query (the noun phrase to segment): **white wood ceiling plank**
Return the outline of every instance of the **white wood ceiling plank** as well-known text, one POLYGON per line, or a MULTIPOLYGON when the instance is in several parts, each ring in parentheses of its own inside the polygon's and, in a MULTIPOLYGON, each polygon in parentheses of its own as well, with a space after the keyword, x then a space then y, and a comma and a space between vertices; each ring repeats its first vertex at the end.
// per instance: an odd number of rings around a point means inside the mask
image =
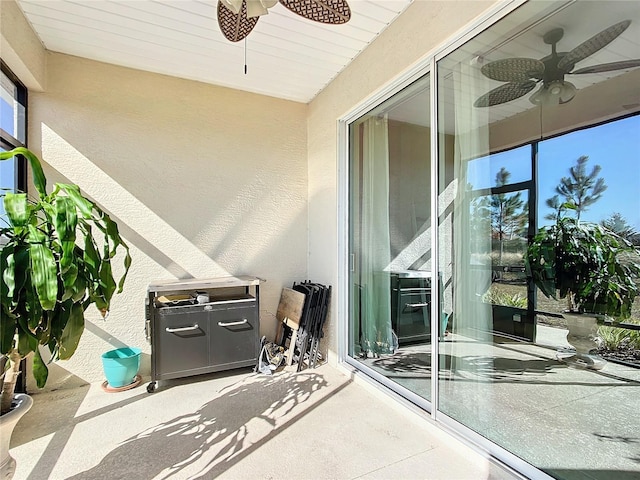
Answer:
MULTIPOLYGON (((133 48, 130 43, 123 41, 106 43, 105 38, 97 34, 90 40, 78 42, 73 34, 67 31, 63 32, 52 32, 48 26, 43 31, 52 33, 60 40, 66 40, 67 43, 62 45, 64 51, 76 45, 84 45, 86 49, 100 47, 101 51, 100 61, 104 61, 104 57, 110 52, 114 55, 109 58, 121 58, 122 63, 126 61, 129 66, 132 62, 125 59, 131 56, 157 60, 163 66, 154 70, 170 74, 174 68, 203 68, 213 71, 232 70, 240 72, 243 70, 244 60, 242 55, 237 55, 237 59, 229 61, 228 57, 216 58, 207 56, 200 52, 173 52, 161 46, 149 44, 142 48, 133 48), (185 67, 184 61, 189 62, 185 67)), ((320 79, 325 78, 328 70, 319 64, 302 65, 296 62, 290 61, 277 65, 276 71, 280 74, 293 81, 300 81, 309 82, 309 77, 320 79)), ((255 52, 248 52, 248 65, 254 71, 261 69, 274 70, 274 65, 277 61, 269 53, 255 52)))
POLYGON ((147 35, 144 40, 131 35, 119 35, 115 36, 109 33, 86 26, 50 20, 47 24, 39 24, 36 17, 34 23, 41 33, 42 40, 46 43, 55 38, 65 38, 72 42, 87 43, 106 49, 119 45, 125 45, 128 51, 135 50, 147 51, 156 50, 161 50, 167 55, 171 53, 178 57, 183 54, 198 55, 204 58, 215 58, 222 60, 226 59, 226 54, 214 48, 207 51, 204 43, 199 47, 192 45, 185 45, 178 42, 173 42, 158 36, 147 35))
POLYGON ((123 66, 236 88, 301 102, 308 102, 380 33, 412 0, 349 0, 353 14, 351 22, 340 26, 322 25, 299 16, 280 5, 276 5, 267 16, 262 17, 246 43, 249 74, 243 75, 245 43, 228 43, 219 30, 217 19, 217 0, 16 0, 46 47, 51 50, 123 66))
POLYGON ((296 44, 302 47, 311 47, 324 52, 330 53, 348 58, 351 58, 359 52, 363 43, 352 41, 348 43, 334 43, 331 38, 327 38, 311 36, 307 34, 292 30, 288 30, 281 28, 276 25, 266 23, 262 25, 259 24, 247 38, 247 42, 251 42, 253 38, 259 34, 267 35, 291 44, 296 44))
MULTIPOLYGON (((363 1, 353 0, 349 2, 352 12, 352 16, 359 15, 369 18, 387 23, 391 21, 397 16, 399 12, 403 11, 406 7, 399 9, 398 8, 402 7, 402 2, 384 1, 363 1)), ((407 7, 412 2, 405 2, 407 7)))
POLYGON ((185 41, 185 38, 206 38, 210 40, 212 36, 212 28, 203 28, 175 23, 170 27, 166 25, 161 25, 138 18, 132 17, 123 17, 119 15, 90 8, 73 8, 73 13, 55 8, 60 2, 54 2, 42 4, 29 2, 24 12, 32 16, 39 16, 41 24, 47 24, 43 19, 50 18, 77 24, 83 24, 89 22, 95 27, 105 31, 111 30, 116 34, 123 31, 131 30, 130 34, 139 31, 141 35, 146 34, 161 35, 177 41, 185 41))
MULTIPOLYGON (((302 45, 258 32, 254 32, 251 37, 247 40, 247 47, 248 51, 269 51, 275 56, 284 59, 306 57, 309 62, 322 63, 334 69, 340 68, 350 61, 350 56, 345 55, 341 55, 335 52, 323 50, 308 46, 302 45)), ((242 50, 244 43, 234 44, 238 49, 242 50)))
POLYGON ((155 25, 138 22, 129 19, 118 23, 113 23, 95 18, 80 16, 72 16, 56 10, 45 10, 38 8, 30 9, 30 16, 32 24, 61 28, 61 25, 67 25, 71 28, 82 26, 93 31, 100 31, 117 37, 122 36, 137 39, 142 42, 150 42, 168 45, 177 44, 185 47, 200 48, 210 44, 215 40, 211 34, 208 38, 189 32, 184 33, 168 29, 155 25))
POLYGON ((395 15, 401 12, 411 4, 413 0, 350 0, 349 3, 352 9, 361 12, 365 11, 374 7, 390 12, 395 15))
POLYGON ((204 2, 193 0, 148 0, 144 2, 136 2, 141 10, 145 10, 151 13, 156 12, 163 12, 164 16, 168 14, 169 18, 173 18, 176 14, 180 14, 186 17, 191 17, 195 16, 204 18, 210 21, 217 21, 217 0, 212 0, 204 2))
POLYGON ((256 27, 266 24, 275 26, 284 30, 293 31, 298 31, 303 30, 305 34, 311 37, 330 39, 335 35, 340 35, 342 41, 348 42, 354 40, 360 42, 365 42, 370 38, 371 34, 356 28, 350 28, 350 23, 338 25, 327 25, 312 21, 287 11, 283 14, 270 14, 261 17, 256 27))

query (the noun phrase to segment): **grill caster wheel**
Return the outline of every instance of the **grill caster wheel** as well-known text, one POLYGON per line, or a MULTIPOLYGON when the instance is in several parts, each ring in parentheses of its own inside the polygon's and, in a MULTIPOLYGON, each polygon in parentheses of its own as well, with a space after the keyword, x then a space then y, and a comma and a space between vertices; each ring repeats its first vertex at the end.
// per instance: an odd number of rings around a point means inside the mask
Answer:
POLYGON ((147 388, 147 392, 149 393, 153 393, 156 389, 156 382, 152 382, 148 384, 147 388))

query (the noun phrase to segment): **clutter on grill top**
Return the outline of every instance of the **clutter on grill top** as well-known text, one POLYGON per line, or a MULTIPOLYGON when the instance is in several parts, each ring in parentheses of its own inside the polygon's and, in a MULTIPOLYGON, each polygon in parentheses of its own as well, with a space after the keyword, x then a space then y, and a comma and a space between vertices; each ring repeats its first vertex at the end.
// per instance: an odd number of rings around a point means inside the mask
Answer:
POLYGON ((182 306, 209 303, 210 299, 210 294, 205 291, 195 291, 188 294, 183 294, 163 295, 156 298, 156 302, 158 306, 172 307, 177 306, 182 306))

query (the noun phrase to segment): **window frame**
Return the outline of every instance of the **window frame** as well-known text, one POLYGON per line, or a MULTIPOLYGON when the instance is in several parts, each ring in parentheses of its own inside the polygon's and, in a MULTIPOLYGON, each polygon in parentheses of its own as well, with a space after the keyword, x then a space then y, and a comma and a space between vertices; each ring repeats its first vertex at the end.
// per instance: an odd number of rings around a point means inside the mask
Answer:
MULTIPOLYGON (((21 142, 13 136, 0 127, 0 147, 7 150, 19 147, 26 147, 28 139, 28 91, 26 87, 10 69, 5 62, 0 59, 0 68, 3 74, 7 76, 16 86, 17 90, 17 102, 24 107, 25 117, 25 143, 21 142)), ((27 166, 25 157, 18 157, 15 171, 14 185, 16 191, 27 192, 27 166)))
MULTIPOLYGON (((26 147, 28 138, 28 91, 26 87, 11 70, 1 58, 0 61, 0 70, 15 84, 17 91, 17 102, 24 107, 24 144, 0 127, 0 147, 8 151, 18 147, 26 147)), ((15 166, 14 187, 15 191, 27 193, 28 189, 27 161, 22 155, 15 158, 15 166)), ((18 393, 27 393, 26 384, 26 378, 27 364, 26 359, 22 359, 20 368, 21 372, 17 378, 15 392, 18 393)))

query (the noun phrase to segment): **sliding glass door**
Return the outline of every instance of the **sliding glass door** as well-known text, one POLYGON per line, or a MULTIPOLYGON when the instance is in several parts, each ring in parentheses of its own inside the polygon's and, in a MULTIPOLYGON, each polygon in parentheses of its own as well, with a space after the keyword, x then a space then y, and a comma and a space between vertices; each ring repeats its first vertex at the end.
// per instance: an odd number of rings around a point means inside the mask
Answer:
POLYGON ((348 353, 350 363, 433 414, 436 420, 456 429, 526 475, 574 479, 640 478, 639 422, 635 413, 640 386, 640 127, 640 11, 634 2, 596 1, 542 1, 524 3, 465 42, 436 53, 426 75, 349 123, 348 240, 348 353), (437 91, 430 91, 429 75, 433 75, 437 91))
POLYGON ((632 293, 640 283, 640 256, 632 232, 639 228, 640 144, 630 130, 638 125, 638 105, 640 78, 639 10, 628 2, 529 2, 437 61, 439 200, 449 214, 439 219, 439 245, 444 288, 442 309, 451 312, 450 334, 439 342, 438 411, 443 421, 455 421, 512 463, 525 462, 558 478, 640 478, 637 448, 639 424, 634 411, 640 389, 639 362, 620 363, 612 356, 605 360, 607 342, 637 351, 633 346, 640 321, 638 297, 632 293), (591 294, 591 303, 610 302, 591 311, 586 300, 591 294), (618 311, 609 307, 624 298, 618 311))
POLYGON ((431 327, 430 309, 432 297, 431 260, 431 212, 430 109, 429 78, 427 74, 350 125, 351 164, 350 169, 350 304, 351 308, 348 353, 379 375, 390 379, 425 399, 429 398, 430 381, 431 327))

